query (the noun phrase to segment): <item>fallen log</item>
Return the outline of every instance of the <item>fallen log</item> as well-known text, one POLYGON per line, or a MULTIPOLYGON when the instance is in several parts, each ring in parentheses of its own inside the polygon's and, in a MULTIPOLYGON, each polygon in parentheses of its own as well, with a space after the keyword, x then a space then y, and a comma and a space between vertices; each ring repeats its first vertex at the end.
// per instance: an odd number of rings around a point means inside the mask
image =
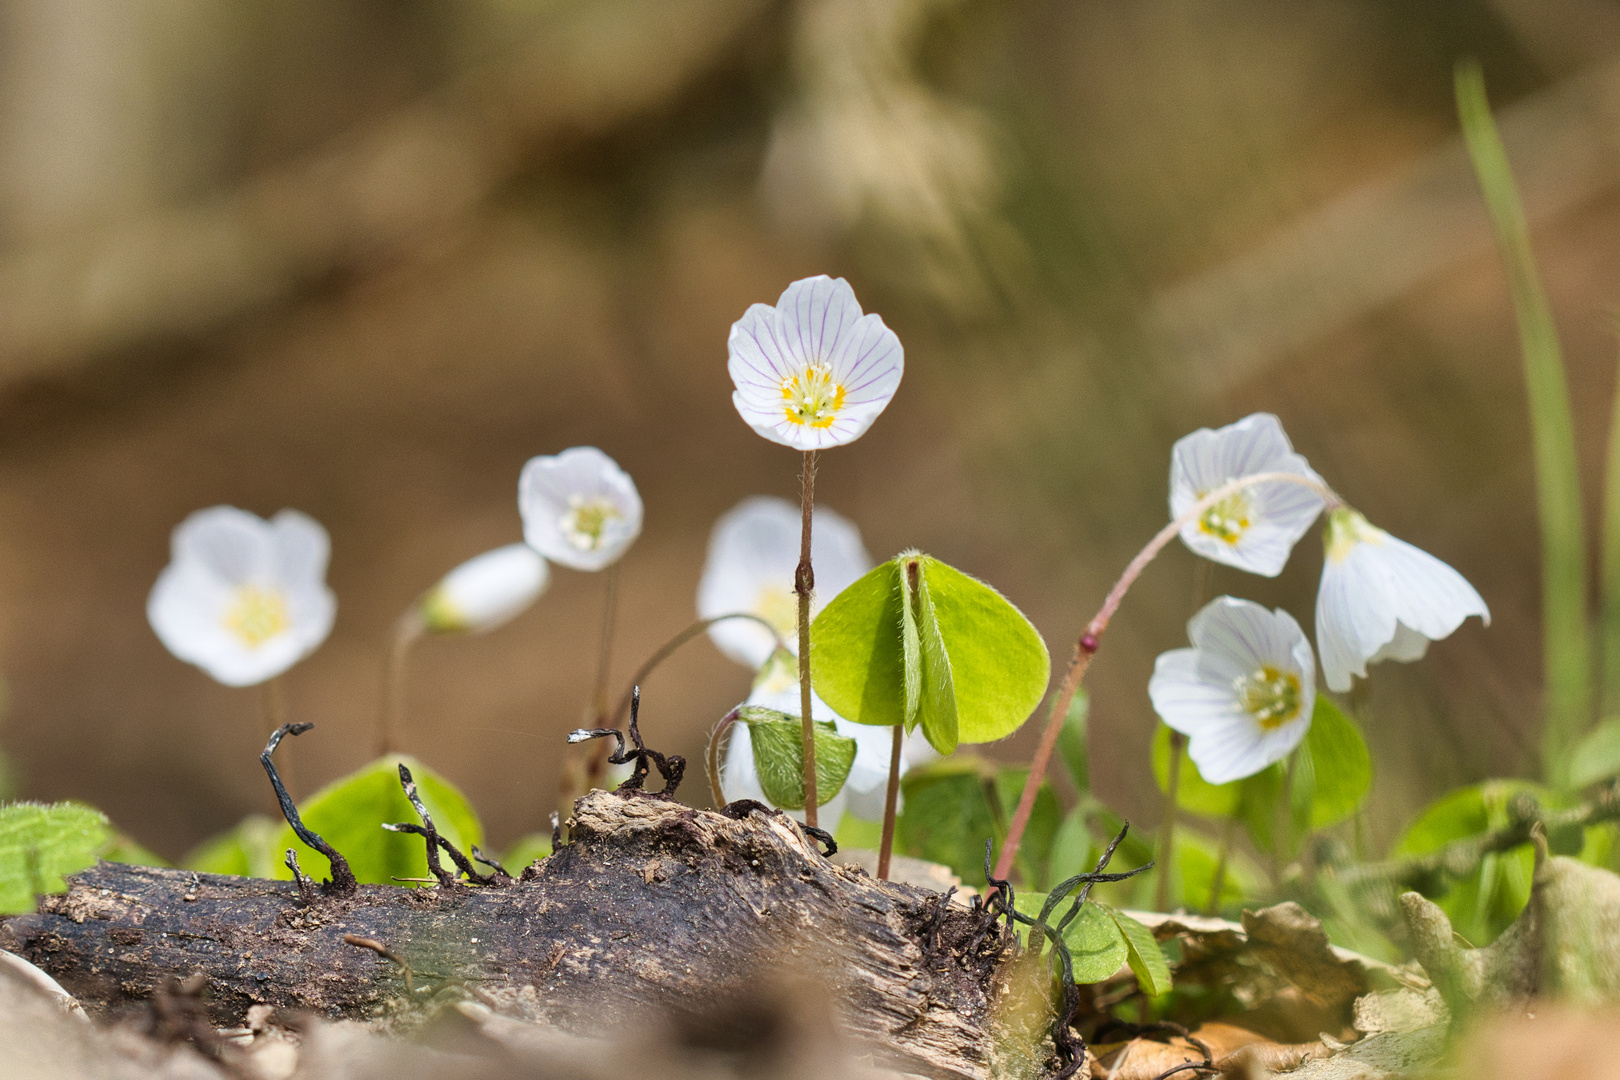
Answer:
POLYGON ((816 989, 831 1001, 844 1031, 876 1059, 908 1072, 951 1078, 989 1077, 1003 972, 999 934, 982 935, 979 918, 930 890, 876 879, 826 860, 794 821, 756 804, 738 803, 721 812, 694 809, 658 795, 594 791, 577 802, 570 842, 504 887, 364 885, 347 898, 300 891, 294 883, 103 863, 72 878, 68 893, 44 898, 37 912, 0 923, 0 947, 17 952, 54 976, 92 1012, 105 1015, 150 999, 170 976, 205 975, 210 1019, 223 1027, 240 1023, 250 1005, 263 1004, 338 1018, 370 1018, 454 989, 510 1017, 578 1032, 597 1031, 619 1016, 712 1013, 717 1003, 733 1002, 743 1017, 768 971, 816 989))

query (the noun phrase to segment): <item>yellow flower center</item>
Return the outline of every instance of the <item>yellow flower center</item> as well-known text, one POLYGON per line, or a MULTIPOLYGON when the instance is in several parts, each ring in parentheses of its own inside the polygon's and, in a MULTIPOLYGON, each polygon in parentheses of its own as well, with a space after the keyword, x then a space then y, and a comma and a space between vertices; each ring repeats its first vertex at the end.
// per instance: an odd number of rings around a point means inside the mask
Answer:
POLYGON ((1236 680, 1234 687, 1239 703, 1265 730, 1272 730, 1297 718, 1302 708, 1301 680, 1294 674, 1267 665, 1254 672, 1236 680))
POLYGON ((1359 542, 1381 543, 1389 535, 1383 530, 1370 524, 1364 516, 1348 507, 1340 506, 1328 514, 1324 538, 1325 553, 1328 560, 1335 563, 1342 562, 1359 542))
POLYGON ((224 624, 247 648, 256 649, 288 630, 291 624, 285 594, 279 590, 262 588, 254 585, 244 585, 237 588, 233 599, 224 616, 224 624))
POLYGON ((1249 527, 1251 507, 1245 492, 1236 492, 1207 509, 1199 519, 1199 528, 1203 532, 1235 546, 1249 527))
POLYGON ((767 586, 759 592, 754 607, 754 613, 767 621, 785 637, 791 638, 797 629, 797 598, 795 594, 786 589, 774 586, 767 586))
POLYGON ((610 523, 622 519, 623 515, 611 501, 600 497, 589 499, 579 496, 570 496, 570 509, 562 516, 560 529, 571 546, 581 551, 593 551, 601 545, 604 531, 610 523))
POLYGON ((846 388, 835 381, 830 367, 822 364, 810 364, 799 374, 784 379, 781 384, 785 415, 790 423, 821 429, 829 428, 844 406, 846 388))

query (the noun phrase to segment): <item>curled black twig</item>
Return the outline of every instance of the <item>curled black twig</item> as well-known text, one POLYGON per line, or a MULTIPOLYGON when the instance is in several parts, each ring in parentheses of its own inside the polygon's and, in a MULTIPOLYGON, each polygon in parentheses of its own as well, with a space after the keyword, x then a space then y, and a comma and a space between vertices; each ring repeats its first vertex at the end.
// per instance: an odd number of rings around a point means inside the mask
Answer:
MULTIPOLYGON (((472 883, 485 886, 503 883, 500 878, 478 872, 467 857, 447 839, 437 832, 429 812, 419 794, 412 774, 404 763, 399 763, 398 769, 402 786, 406 795, 423 822, 420 826, 408 823, 382 825, 385 830, 425 837, 427 866, 441 886, 457 885, 458 875, 443 868, 437 852, 442 848, 455 864, 460 875, 465 875, 472 883)), ((503 873, 506 882, 510 882, 510 876, 503 873)))
POLYGON ((502 864, 495 860, 486 856, 477 844, 472 844, 470 848, 471 855, 474 861, 490 867, 495 870, 498 877, 511 878, 512 876, 502 864))
POLYGON ((295 848, 288 848, 285 852, 284 864, 292 872, 302 900, 307 906, 314 903, 313 885, 310 878, 302 871, 298 861, 295 848))
POLYGON ((630 740, 634 748, 627 751, 625 733, 616 728, 577 729, 568 736, 568 743, 575 744, 597 738, 612 737, 616 740, 616 749, 607 759, 612 764, 634 763, 631 776, 618 786, 617 792, 642 791, 651 769, 655 766, 665 783, 664 789, 656 794, 672 797, 684 775, 686 761, 682 755, 664 755, 645 746, 639 731, 639 713, 640 691, 638 686, 633 687, 628 728, 630 740))
POLYGON ((354 895, 357 889, 357 881, 347 860, 320 836, 305 826, 273 763, 272 756, 283 737, 290 735, 297 736, 314 728, 312 723, 283 724, 273 733, 260 757, 260 761, 270 780, 285 818, 296 834, 305 844, 328 858, 332 879, 321 887, 328 896, 343 898, 354 895))
POLYGON ((818 827, 800 823, 800 828, 814 840, 819 842, 824 849, 823 856, 829 858, 837 853, 838 846, 832 834, 818 827))

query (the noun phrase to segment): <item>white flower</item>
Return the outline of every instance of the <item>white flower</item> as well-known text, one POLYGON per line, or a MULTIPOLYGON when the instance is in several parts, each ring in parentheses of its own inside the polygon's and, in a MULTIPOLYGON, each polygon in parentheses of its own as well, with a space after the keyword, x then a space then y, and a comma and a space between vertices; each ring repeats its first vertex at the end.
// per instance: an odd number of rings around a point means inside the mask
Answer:
MULTIPOLYGON (((801 521, 799 508, 773 496, 747 498, 716 521, 710 540, 707 559, 697 595, 698 616, 705 619, 736 612, 756 614, 776 628, 791 651, 797 650, 797 598, 792 586, 799 555, 801 521)), ((811 548, 817 587, 812 599, 812 614, 819 609, 821 597, 834 597, 873 566, 856 525, 835 512, 817 508, 811 548)), ((725 655, 757 671, 778 647, 770 632, 754 622, 739 619, 722 621, 708 629, 712 641, 725 655)))
MULTIPOLYGON (((1244 489, 1224 499, 1181 529, 1182 540, 1198 555, 1263 576, 1277 576, 1285 564, 1293 546, 1309 528, 1323 508, 1323 498, 1311 488, 1287 482, 1273 482, 1244 489)), ((1170 503, 1172 518, 1179 518, 1208 493, 1234 480, 1261 473, 1288 472, 1316 479, 1303 456, 1295 453, 1276 416, 1258 412, 1218 430, 1200 429, 1175 442, 1170 475, 1170 503)))
POLYGON ((481 633, 497 628, 527 609, 544 590, 549 580, 549 569, 544 559, 527 543, 514 543, 482 553, 458 565, 423 597, 419 609, 424 625, 433 632, 471 631, 481 633))
POLYGON ((1168 726, 1190 737, 1188 752, 1203 778, 1216 785, 1242 779, 1285 757, 1306 736, 1315 702, 1314 660, 1309 642, 1296 621, 1282 609, 1271 612, 1253 602, 1222 595, 1203 608, 1187 625, 1193 648, 1173 650, 1159 656, 1148 688, 1155 710, 1168 726))
POLYGON ((178 658, 196 665, 223 684, 237 687, 256 684, 278 675, 319 646, 329 634, 335 615, 336 600, 324 580, 331 546, 325 529, 306 514, 282 509, 270 522, 231 506, 218 506, 192 513, 172 532, 171 560, 154 585, 147 604, 148 620, 164 645, 178 658))
POLYGON ((577 570, 598 571, 617 561, 640 533, 644 507, 632 479, 612 459, 596 447, 575 447, 553 456, 532 457, 523 467, 519 484, 519 505, 526 542, 549 560, 577 570))
POLYGON ((1489 611, 1481 596, 1456 570, 1440 560, 1370 524, 1360 513, 1342 506, 1329 513, 1324 538, 1325 558, 1316 611, 1316 630, 1326 684, 1337 692, 1350 689, 1353 675, 1366 677, 1366 664, 1387 659, 1408 662, 1423 657, 1429 642, 1449 636, 1471 614, 1490 624, 1489 611))
POLYGON ((806 451, 847 444, 861 436, 888 404, 901 380, 904 364, 901 342, 876 314, 864 315, 847 281, 819 276, 794 282, 783 293, 775 307, 754 304, 730 329, 728 369, 735 385, 734 404, 745 421, 768 440, 806 451))

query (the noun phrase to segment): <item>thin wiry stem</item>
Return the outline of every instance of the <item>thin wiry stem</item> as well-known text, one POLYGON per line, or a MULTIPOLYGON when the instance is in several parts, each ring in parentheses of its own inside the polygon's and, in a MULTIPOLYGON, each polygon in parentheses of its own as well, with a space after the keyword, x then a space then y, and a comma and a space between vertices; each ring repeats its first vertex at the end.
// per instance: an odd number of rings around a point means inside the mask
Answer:
POLYGON ((708 776, 714 807, 720 809, 727 805, 721 781, 721 767, 719 761, 719 750, 723 736, 740 716, 741 705, 726 714, 711 732, 707 749, 708 776))
POLYGON ((803 783, 805 795, 805 824, 813 828, 817 826, 818 798, 814 736, 811 702, 812 693, 810 649, 810 611, 814 582, 811 554, 813 503, 813 490, 816 466, 816 451, 805 451, 801 476, 801 543, 800 558, 795 575, 795 589, 798 599, 798 631, 803 770, 803 783))
POLYGON ((394 752, 396 733, 402 729, 405 710, 407 656, 412 646, 425 632, 426 624, 421 614, 420 604, 414 603, 393 624, 385 667, 382 706, 378 714, 377 751, 379 758, 394 752))
POLYGON ((684 644, 702 634, 714 625, 730 620, 746 620, 756 623, 771 633, 778 650, 786 650, 787 643, 775 626, 763 617, 751 612, 733 612, 693 622, 667 641, 638 668, 614 711, 606 719, 609 725, 616 724, 629 713, 633 688, 644 683, 650 674, 684 644))
POLYGON ((1328 511, 1343 505, 1343 500, 1317 477, 1287 472, 1269 472, 1238 478, 1208 493, 1158 532, 1128 565, 1077 642, 1073 658, 1053 700, 1045 727, 994 871, 1002 879, 1009 874, 1062 727, 1062 723, 1108 625, 1130 587, 1148 565, 1185 527, 1211 508, 1240 491, 1265 483, 1291 483, 1312 489, 1322 497, 1328 511))

